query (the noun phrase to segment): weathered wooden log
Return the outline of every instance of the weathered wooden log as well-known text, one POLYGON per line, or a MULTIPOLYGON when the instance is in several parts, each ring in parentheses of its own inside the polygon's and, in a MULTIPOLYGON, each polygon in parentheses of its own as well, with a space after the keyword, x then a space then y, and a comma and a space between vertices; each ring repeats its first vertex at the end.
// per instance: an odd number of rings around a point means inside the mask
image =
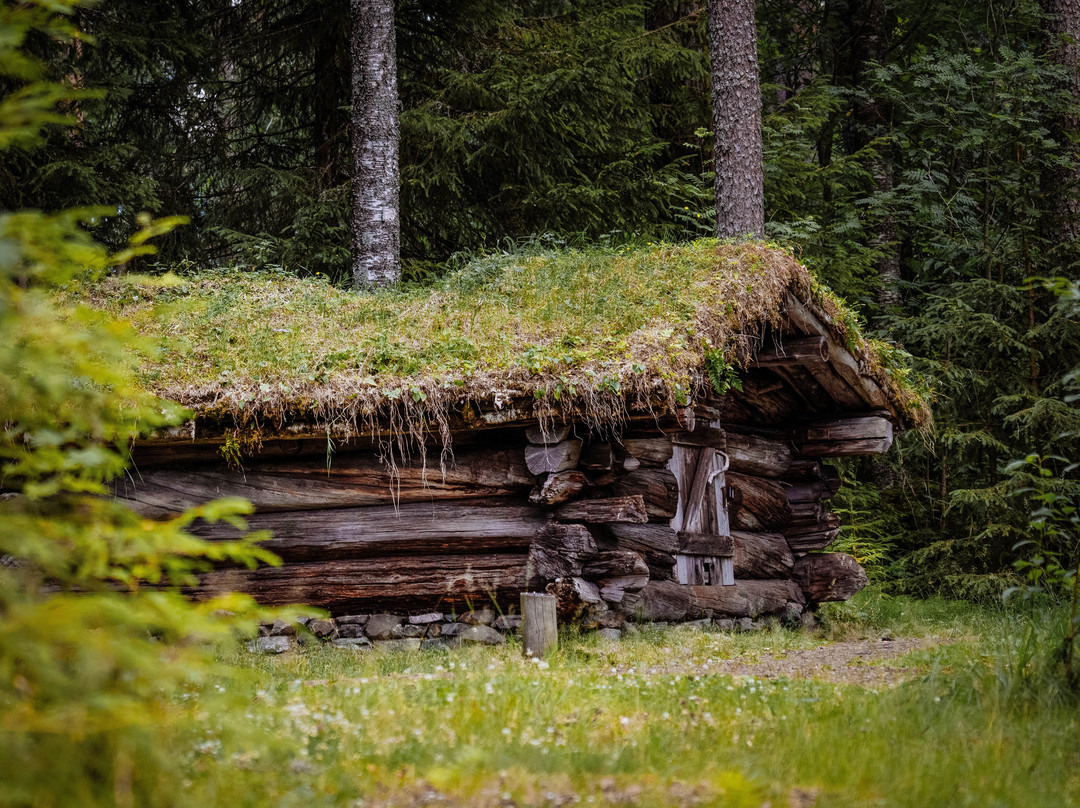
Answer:
POLYGON ((622 477, 615 482, 614 493, 620 496, 640 494, 644 499, 646 510, 650 518, 661 519, 669 519, 676 514, 679 493, 677 481, 673 473, 665 469, 653 469, 641 468, 622 477))
POLYGON ((867 585, 868 581, 865 571, 852 556, 842 553, 812 554, 797 559, 794 570, 794 576, 809 602, 816 603, 847 600, 867 585))
POLYGON ((792 507, 793 513, 796 506, 808 503, 820 504, 825 497, 827 491, 825 481, 816 481, 818 482, 799 483, 787 485, 785 491, 788 500, 792 507))
POLYGON ((864 375, 857 359, 838 341, 832 337, 832 332, 812 310, 808 304, 804 304, 789 292, 785 297, 784 314, 799 330, 808 335, 820 335, 829 339, 829 365, 854 391, 866 404, 869 408, 892 411, 891 405, 881 388, 868 376, 864 375))
POLYGON ((774 479, 745 475, 729 471, 724 477, 729 490, 728 512, 732 530, 770 530, 779 528, 786 524, 792 516, 792 506, 783 486, 774 479))
POLYGON ((822 336, 805 337, 785 339, 757 353, 751 361, 750 366, 762 368, 781 368, 805 365, 822 364, 827 361, 829 355, 828 340, 822 336))
POLYGON ((326 459, 280 457, 255 463, 244 473, 215 466, 191 470, 166 467, 116 479, 113 496, 137 512, 152 517, 164 517, 217 498, 235 496, 250 500, 258 512, 275 512, 462 499, 472 499, 519 494, 534 482, 518 450, 484 448, 461 450, 442 474, 437 465, 425 465, 418 460, 391 469, 372 454, 337 454, 327 468, 326 459))
POLYGON ((785 441, 748 432, 738 432, 728 429, 722 429, 718 425, 702 426, 692 432, 678 432, 672 434, 672 440, 677 445, 706 447, 724 452, 730 460, 729 471, 755 476, 774 478, 783 476, 791 464, 792 449, 785 441))
POLYGON ((690 595, 690 606, 687 612, 687 617, 756 617, 762 615, 781 614, 791 608, 789 604, 804 605, 806 601, 799 587, 789 579, 771 580, 737 580, 734 586, 694 586, 686 587, 690 595))
POLYGON ((591 500, 580 500, 566 503, 558 507, 554 513, 555 518, 564 522, 582 522, 592 524, 620 523, 643 524, 649 522, 643 495, 637 494, 630 496, 625 496, 591 500))
POLYGON ((526 554, 491 553, 472 555, 416 555, 403 564, 401 556, 298 563, 280 567, 263 567, 256 570, 220 569, 204 574, 192 594, 202 598, 235 591, 250 593, 258 602, 268 605, 302 603, 328 609, 339 614, 353 611, 430 609, 439 608, 443 610, 500 597, 513 602, 525 588, 526 554))
POLYGON ((529 499, 531 503, 551 506, 563 503, 577 496, 588 484, 588 478, 581 471, 571 470, 548 475, 536 486, 530 494, 529 499))
POLYGON ((804 457, 834 457, 883 453, 891 446, 893 439, 893 423, 888 418, 873 415, 827 419, 812 422, 799 428, 796 440, 800 453, 804 457))
MULTIPOLYGON (((548 522, 540 507, 508 502, 504 500, 410 503, 398 507, 384 506, 257 514, 247 517, 250 530, 272 530, 273 538, 262 545, 288 560, 320 560, 409 554, 468 553, 503 549, 524 552, 535 533, 548 522)), ((189 528, 195 535, 213 540, 236 538, 246 533, 224 523, 198 523, 189 528)))
POLYGON ((601 596, 607 602, 613 604, 620 604, 628 596, 641 591, 649 582, 649 575, 626 575, 602 578, 597 580, 601 596))
POLYGON ((792 452, 790 446, 781 441, 752 434, 726 431, 726 453, 731 461, 729 471, 750 475, 773 478, 782 476, 791 462, 792 452))
POLYGON ((625 597, 618 605, 618 610, 626 616, 639 621, 676 621, 684 619, 690 607, 691 600, 688 588, 671 581, 651 581, 635 595, 625 597))
POLYGON ((598 552, 584 561, 579 574, 586 579, 620 576, 627 576, 648 575, 648 567, 641 555, 635 552, 626 550, 598 552))
POLYGON ((560 578, 547 584, 546 592, 556 596, 557 602, 556 610, 559 617, 565 620, 574 620, 580 617, 588 607, 602 602, 599 587, 594 583, 575 577, 569 578, 560 578))
POLYGON ((550 424, 545 427, 538 425, 530 426, 526 428, 526 439, 530 444, 539 445, 553 445, 561 443, 565 441, 570 437, 572 430, 572 425, 562 425, 550 424))
POLYGON ((585 559, 593 556, 597 551, 596 543, 590 532, 583 525, 573 524, 553 524, 544 526, 536 532, 529 547, 528 566, 528 580, 531 587, 539 587, 557 578, 579 576, 585 559))
POLYGON ((651 553, 672 554, 679 552, 679 540, 676 532, 666 525, 652 523, 645 525, 619 524, 610 525, 608 529, 620 548, 631 550, 647 555, 651 553))
POLYGON ((736 582, 736 586, 746 597, 750 605, 751 617, 763 614, 781 614, 790 602, 801 606, 806 604, 805 597, 799 586, 791 579, 778 579, 776 580, 745 580, 736 582))
POLYGON ((791 512, 788 524, 795 523, 802 524, 811 523, 816 525, 824 519, 827 512, 821 502, 812 500, 791 503, 790 508, 791 512))
POLYGON ((836 539, 840 532, 838 528, 817 532, 785 537, 793 553, 801 554, 825 549, 836 539))
POLYGON ((678 531, 678 552, 685 554, 725 557, 731 557, 734 553, 732 535, 724 535, 683 531, 678 531))
POLYGON ((554 595, 533 592, 521 593, 520 599, 522 622, 523 653, 527 657, 541 658, 558 647, 556 608, 557 600, 554 595))
POLYGON ((817 517, 810 517, 803 519, 794 519, 781 531, 789 538, 836 529, 839 525, 839 519, 835 514, 826 511, 817 517))
POLYGON ((530 472, 536 475, 548 473, 555 473, 572 469, 577 466, 582 448, 582 440, 572 439, 555 444, 545 445, 530 445, 526 447, 524 452, 526 464, 530 472))
POLYGON ((733 531, 731 537, 734 548, 734 574, 737 579, 773 579, 790 577, 795 561, 791 550, 785 537, 780 534, 733 531))
POLYGON ((664 436, 645 438, 623 438, 621 442, 623 448, 628 456, 632 457, 647 465, 658 467, 663 467, 672 456, 672 442, 669 436, 664 436))

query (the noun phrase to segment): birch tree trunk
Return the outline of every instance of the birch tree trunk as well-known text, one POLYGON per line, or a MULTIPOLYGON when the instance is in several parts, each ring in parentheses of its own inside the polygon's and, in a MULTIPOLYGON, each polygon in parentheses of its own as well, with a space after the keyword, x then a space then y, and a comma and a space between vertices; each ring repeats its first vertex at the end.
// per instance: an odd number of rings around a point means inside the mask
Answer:
POLYGON ((757 54, 754 0, 709 0, 708 5, 714 129, 715 189, 717 216, 717 236, 721 238, 750 235, 760 237, 764 235, 763 162, 761 123, 762 113, 757 54))
POLYGON ((350 0, 351 18, 352 101, 351 130, 353 168, 352 177, 353 280, 356 287, 371 288, 395 284, 400 278, 399 162, 399 128, 394 10, 393 0, 350 0))

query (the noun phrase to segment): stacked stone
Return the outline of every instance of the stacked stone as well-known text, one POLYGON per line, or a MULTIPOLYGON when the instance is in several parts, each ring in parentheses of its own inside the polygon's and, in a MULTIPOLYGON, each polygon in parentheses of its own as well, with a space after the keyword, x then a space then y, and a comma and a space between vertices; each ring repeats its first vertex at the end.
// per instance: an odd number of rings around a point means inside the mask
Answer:
MULTIPOLYGON (((450 649, 464 644, 499 645, 506 643, 506 636, 520 631, 521 615, 498 615, 491 609, 481 609, 457 615, 449 615, 437 612, 408 616, 373 614, 344 615, 331 618, 300 618, 295 624, 280 620, 260 625, 258 638, 248 644, 249 651, 270 654, 284 653, 292 649, 317 643, 359 651, 375 649, 414 651, 425 649, 450 649)), ((582 631, 595 631, 602 639, 617 640, 626 632, 669 628, 672 624, 667 622, 631 623, 620 613, 613 611, 580 614, 576 623, 582 631)), ((767 630, 778 621, 770 617, 758 620, 722 618, 694 620, 673 625, 702 630, 743 631, 767 630)), ((813 613, 805 612, 798 621, 803 628, 814 628, 813 613)))
POLYGON ((249 650, 265 653, 283 653, 296 645, 305 645, 317 642, 345 649, 362 650, 374 648, 411 651, 434 648, 451 648, 463 644, 499 645, 506 642, 506 636, 520 628, 520 615, 498 615, 491 609, 481 609, 457 615, 449 615, 437 612, 408 616, 385 614, 366 614, 344 615, 331 618, 301 618, 296 625, 281 620, 260 625, 258 638, 249 643, 249 650))

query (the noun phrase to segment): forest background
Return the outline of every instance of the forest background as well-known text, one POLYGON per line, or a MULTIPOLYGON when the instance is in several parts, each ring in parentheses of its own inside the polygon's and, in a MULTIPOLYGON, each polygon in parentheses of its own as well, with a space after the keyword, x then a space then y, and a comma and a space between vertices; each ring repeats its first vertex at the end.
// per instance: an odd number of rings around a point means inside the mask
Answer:
MULTIPOLYGON (((836 508, 845 520, 843 544, 896 592, 994 599, 1016 580, 1012 564, 1032 551, 1013 548, 1029 535, 1030 505, 1013 494, 1033 483, 1033 466, 1007 464, 1033 454, 1043 458, 1062 497, 1076 496, 1063 468, 1079 453, 1080 416, 1068 399, 1068 377, 1080 356, 1080 327, 1043 278, 1077 279, 1076 226, 1063 215, 1077 163, 1075 95, 1052 5, 1025 0, 764 0, 756 8, 762 92, 767 235, 805 260, 820 280, 860 311, 869 331, 902 346, 898 353, 933 397, 936 422, 930 434, 904 436, 886 461, 851 463, 842 470, 853 484, 836 508)), ((690 239, 713 233, 711 108, 705 5, 697 2, 402 0, 396 7, 401 123, 401 248, 406 282, 427 283, 482 251, 527 248, 532 243, 578 247, 690 239)), ((9 150, 0 168, 0 208, 56 211, 103 202, 116 210, 90 223, 93 236, 113 250, 126 246, 140 212, 191 219, 162 238, 156 258, 133 259, 142 270, 187 269, 225 263, 349 281, 349 7, 347 2, 111 0, 77 9, 71 22, 89 37, 60 43, 45 29, 25 41, 53 81, 96 93, 71 103, 78 126, 52 128, 43 147, 9 150)), ((1077 547, 1054 546, 1075 567, 1077 547)))

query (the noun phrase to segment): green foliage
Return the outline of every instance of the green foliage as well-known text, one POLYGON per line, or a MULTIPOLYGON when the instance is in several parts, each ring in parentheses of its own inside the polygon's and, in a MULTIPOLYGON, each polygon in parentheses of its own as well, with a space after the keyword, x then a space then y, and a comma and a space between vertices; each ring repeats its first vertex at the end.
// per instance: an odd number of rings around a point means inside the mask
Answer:
MULTIPOLYGON (((193 712, 176 701, 178 694, 216 672, 210 651, 236 639, 237 627, 257 613, 248 598, 228 596, 194 605, 175 589, 215 561, 254 565, 274 558, 247 541, 207 543, 184 531, 196 519, 227 520, 240 526, 249 504, 222 500, 162 522, 143 519, 110 499, 108 482, 124 471, 131 439, 176 421, 182 410, 143 392, 134 375, 133 355, 151 350, 127 325, 79 304, 57 304, 55 288, 104 274, 109 268, 151 251, 146 239, 169 229, 175 222, 147 222, 124 252, 111 255, 79 226, 102 214, 97 209, 50 214, 23 210, 0 215, 0 482, 0 697, 0 756, 4 761, 2 804, 150 804, 179 787, 177 768, 162 742, 162 732, 191 720, 193 712)), ((57 13, 71 10, 43 0, 0 11, 0 67, 7 79, 22 83, 19 98, 64 98, 64 88, 37 81, 21 45, 32 32, 63 38, 72 30, 57 13)), ((57 115, 12 116, 6 108, 0 120, 0 142, 22 147, 57 115)))

